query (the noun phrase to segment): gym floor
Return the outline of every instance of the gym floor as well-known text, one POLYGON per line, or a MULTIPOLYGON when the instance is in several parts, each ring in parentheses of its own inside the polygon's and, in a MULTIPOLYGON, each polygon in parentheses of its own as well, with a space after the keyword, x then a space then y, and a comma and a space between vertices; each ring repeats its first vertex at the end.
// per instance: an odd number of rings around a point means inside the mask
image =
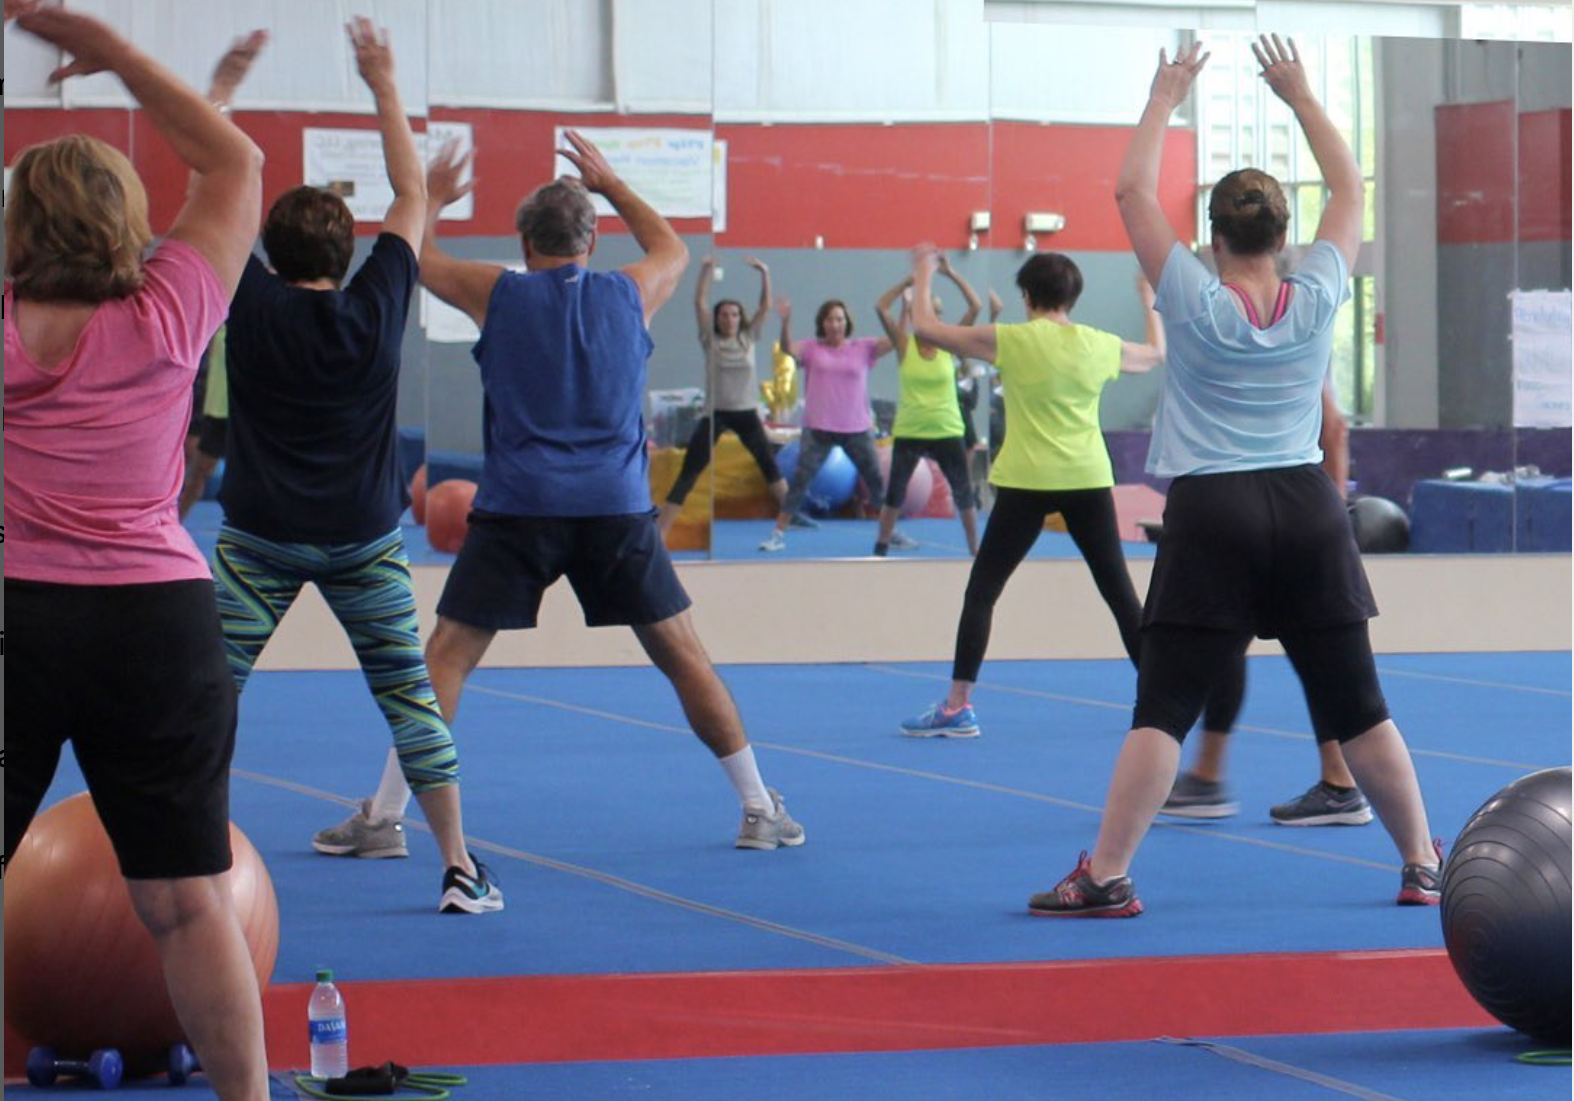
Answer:
MULTIPOLYGON (((412 820, 410 860, 354 861, 313 854, 311 832, 342 817, 377 781, 387 732, 357 672, 259 672, 245 693, 234 783, 234 817, 267 861, 280 900, 281 949, 266 1007, 279 1096, 306 1058, 304 1007, 315 967, 332 966, 347 997, 353 1065, 393 1061, 466 1074, 460 1100, 502 1098, 1005 1098, 1093 1092, 1175 1098, 1567 1098, 1570 1070, 1516 1061, 1533 1044, 1488 1019, 1461 988, 1444 954, 1437 910, 1393 906, 1399 863, 1380 826, 1292 830, 1270 824, 1265 809, 1315 780, 1315 748, 1293 675, 1282 657, 1252 657, 1247 701, 1230 764, 1241 816, 1213 823, 1165 822, 1151 833, 1132 871, 1148 913, 1129 921, 1041 921, 1026 915, 1027 895, 1053 885, 1092 842, 1110 765, 1129 716, 1134 674, 1118 661, 989 662, 975 698, 985 735, 973 742, 901 738, 896 724, 942 694, 949 672, 941 663, 724 667, 767 776, 809 832, 806 847, 765 853, 733 850, 737 804, 720 771, 687 731, 672 691, 652 669, 480 670, 458 720, 467 831, 505 889, 508 909, 482 918, 436 915, 441 871, 432 839, 412 820)), ((1568 653, 1380 655, 1390 705, 1414 750, 1435 833, 1448 841, 1491 793, 1530 770, 1569 764, 1570 662, 1568 653)), ((80 789, 80 776, 64 767, 50 801, 80 789)))

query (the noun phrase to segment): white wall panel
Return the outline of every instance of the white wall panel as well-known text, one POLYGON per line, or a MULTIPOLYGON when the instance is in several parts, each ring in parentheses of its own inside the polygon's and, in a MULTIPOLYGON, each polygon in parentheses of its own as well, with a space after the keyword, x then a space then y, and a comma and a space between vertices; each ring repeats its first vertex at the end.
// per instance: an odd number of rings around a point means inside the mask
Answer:
POLYGON ((62 58, 55 48, 19 30, 11 23, 6 23, 4 33, 4 75, 7 82, 6 98, 9 105, 58 104, 60 95, 59 87, 47 83, 48 74, 61 64, 62 58))
POLYGON ((716 116, 723 120, 828 121, 967 120, 988 117, 988 41, 980 0, 910 0, 899 5, 877 0, 725 0, 716 11, 716 116))
MULTIPOLYGON (((353 14, 364 14, 388 29, 396 54, 396 70, 404 106, 410 114, 424 114, 426 55, 425 0, 322 0, 308 4, 293 0, 85 0, 73 0, 71 5, 105 20, 197 89, 206 91, 215 64, 235 38, 256 28, 268 29, 272 38, 236 97, 236 107, 372 112, 372 98, 357 74, 344 26, 353 14)), ((68 81, 63 92, 67 107, 129 106, 132 101, 117 78, 106 73, 68 81)))
POLYGON ((993 117, 1058 122, 1134 125, 1145 105, 1161 47, 1173 57, 1180 37, 1176 31, 1147 28, 1119 29, 1104 27, 996 23, 991 25, 991 113, 993 117))
POLYGON ((712 98, 712 0, 614 0, 612 19, 613 24, 616 96, 619 109, 635 112, 665 111, 710 114, 712 98))
POLYGON ((515 107, 581 110, 610 108, 613 95, 608 7, 602 0, 430 0, 431 101, 434 105, 515 107))

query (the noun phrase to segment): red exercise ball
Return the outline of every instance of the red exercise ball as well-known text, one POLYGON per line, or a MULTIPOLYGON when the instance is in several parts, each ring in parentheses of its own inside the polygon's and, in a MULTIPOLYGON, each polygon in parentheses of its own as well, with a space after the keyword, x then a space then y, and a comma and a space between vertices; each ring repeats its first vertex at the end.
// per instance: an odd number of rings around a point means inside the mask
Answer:
POLYGON ((427 466, 423 463, 415 473, 410 484, 411 508, 414 521, 418 526, 425 523, 427 489, 427 466))
MULTIPOLYGON (((4 897, 4 1000, 6 1025, 35 1045, 48 1045, 70 1058, 83 1058, 98 1048, 118 1048, 132 1073, 149 1073, 165 1063, 170 1045, 186 1040, 171 1003, 154 941, 135 913, 111 845, 88 794, 67 798, 37 816, 8 864, 4 897)), ((234 862, 228 880, 260 989, 267 990, 279 945, 278 909, 271 879, 256 849, 233 823, 229 833, 234 862)))
POLYGON ((426 524, 429 544, 436 550, 448 553, 457 553, 463 544, 468 528, 467 518, 478 488, 476 483, 466 480, 455 479, 442 482, 428 489, 426 502, 426 524))

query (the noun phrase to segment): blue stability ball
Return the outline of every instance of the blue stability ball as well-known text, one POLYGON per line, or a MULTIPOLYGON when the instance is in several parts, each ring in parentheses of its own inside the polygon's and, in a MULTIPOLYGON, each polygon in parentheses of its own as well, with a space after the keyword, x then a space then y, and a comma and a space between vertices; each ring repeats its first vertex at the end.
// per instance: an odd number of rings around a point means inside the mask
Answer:
MULTIPOLYGON (((823 464, 810 483, 805 500, 805 509, 816 514, 829 513, 845 505, 853 496, 858 478, 856 466, 840 447, 836 446, 829 451, 823 464)), ((799 450, 799 441, 794 441, 782 449, 776 457, 781 475, 790 482, 795 474, 799 450)))
POLYGON ((1568 1046, 1571 1029, 1570 871, 1571 867, 1571 769, 1566 767, 1537 772, 1506 786, 1475 812, 1458 836, 1444 868, 1440 914, 1449 958, 1464 985, 1484 1009, 1507 1025, 1537 1039, 1568 1046))

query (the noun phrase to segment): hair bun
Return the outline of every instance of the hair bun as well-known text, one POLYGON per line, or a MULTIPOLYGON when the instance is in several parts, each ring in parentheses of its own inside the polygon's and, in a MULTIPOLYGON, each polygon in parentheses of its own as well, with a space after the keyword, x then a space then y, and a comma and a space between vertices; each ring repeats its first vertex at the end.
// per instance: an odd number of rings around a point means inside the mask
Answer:
POLYGON ((1234 208, 1239 210, 1251 205, 1266 205, 1267 197, 1263 190, 1256 187, 1245 191, 1234 198, 1233 203, 1234 208))

